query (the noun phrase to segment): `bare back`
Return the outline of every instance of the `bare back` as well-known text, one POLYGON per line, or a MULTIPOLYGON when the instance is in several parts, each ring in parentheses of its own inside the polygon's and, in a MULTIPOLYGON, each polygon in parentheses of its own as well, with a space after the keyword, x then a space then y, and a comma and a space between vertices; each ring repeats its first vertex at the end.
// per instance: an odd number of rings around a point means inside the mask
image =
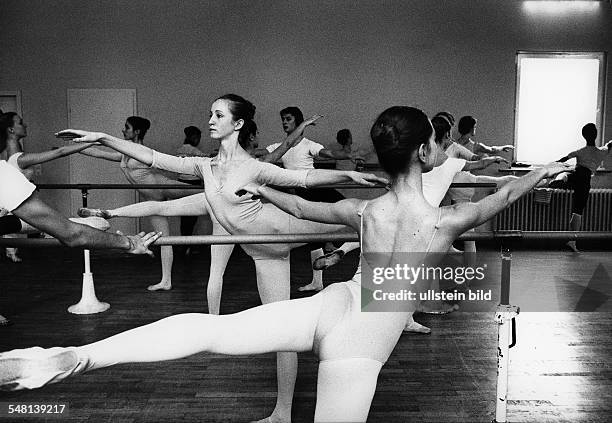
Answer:
POLYGON ((414 196, 408 195, 400 197, 392 191, 382 196, 369 202, 364 212, 363 221, 363 231, 362 236, 364 252, 390 252, 395 253, 418 252, 447 252, 452 240, 447 231, 443 230, 444 217, 448 212, 445 207, 441 209, 428 205, 421 196, 414 196), (442 217, 440 221, 440 212, 442 217))

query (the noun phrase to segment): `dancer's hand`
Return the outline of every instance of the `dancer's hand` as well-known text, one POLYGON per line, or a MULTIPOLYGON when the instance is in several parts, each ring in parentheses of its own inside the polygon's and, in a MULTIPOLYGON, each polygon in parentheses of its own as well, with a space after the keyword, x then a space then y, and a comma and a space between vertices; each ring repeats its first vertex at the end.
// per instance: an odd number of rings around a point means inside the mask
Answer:
POLYGON ((251 199, 256 199, 261 198, 261 193, 260 195, 259 189, 262 185, 250 182, 242 188, 237 190, 234 194, 240 197, 241 197, 249 193, 252 195, 251 199))
POLYGON ((549 178, 554 177, 559 174, 565 172, 570 172, 575 170, 575 166, 567 163, 559 162, 553 162, 543 166, 542 168, 545 172, 544 178, 549 178))
POLYGON ((352 181, 360 185, 369 186, 373 187, 381 184, 386 185, 390 183, 386 178, 380 177, 370 173, 365 173, 353 171, 349 171, 348 173, 352 181))
POLYGON ((104 138, 105 134, 104 133, 87 131, 74 129, 68 129, 57 132, 55 135, 56 137, 66 139, 70 139, 74 142, 81 142, 96 143, 103 138, 104 138))
POLYGON ((514 150, 514 146, 512 145, 505 145, 498 147, 499 151, 504 152, 508 152, 514 150))
POLYGON ((508 160, 500 156, 490 156, 482 159, 485 164, 486 167, 494 163, 497 164, 504 163, 509 164, 508 160))
MULTIPOLYGON (((146 254, 153 257, 153 252, 148 249, 149 245, 151 244, 161 237, 162 232, 152 232, 146 233, 146 235, 144 231, 136 235, 131 235, 125 236, 129 239, 130 247, 127 253, 136 254, 146 254)), ((116 232, 120 235, 124 235, 119 231, 116 232)))

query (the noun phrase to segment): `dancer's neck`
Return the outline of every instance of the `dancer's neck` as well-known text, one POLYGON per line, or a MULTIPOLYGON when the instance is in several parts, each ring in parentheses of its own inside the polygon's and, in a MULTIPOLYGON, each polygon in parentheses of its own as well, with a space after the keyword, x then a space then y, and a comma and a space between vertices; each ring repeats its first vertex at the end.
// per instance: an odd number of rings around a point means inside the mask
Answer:
POLYGON ((252 158, 240 145, 238 142, 237 137, 229 137, 221 141, 219 152, 217 156, 217 162, 221 164, 231 161, 238 160, 244 160, 252 158))

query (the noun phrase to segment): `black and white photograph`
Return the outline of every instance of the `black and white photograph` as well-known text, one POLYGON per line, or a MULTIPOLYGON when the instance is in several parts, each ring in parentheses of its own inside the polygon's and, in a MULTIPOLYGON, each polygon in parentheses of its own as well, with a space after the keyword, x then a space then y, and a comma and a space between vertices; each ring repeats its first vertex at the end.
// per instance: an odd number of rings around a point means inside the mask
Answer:
POLYGON ((563 423, 612 421, 612 78, 612 0, 0 0, 0 295, 0 422, 394 423, 563 423))

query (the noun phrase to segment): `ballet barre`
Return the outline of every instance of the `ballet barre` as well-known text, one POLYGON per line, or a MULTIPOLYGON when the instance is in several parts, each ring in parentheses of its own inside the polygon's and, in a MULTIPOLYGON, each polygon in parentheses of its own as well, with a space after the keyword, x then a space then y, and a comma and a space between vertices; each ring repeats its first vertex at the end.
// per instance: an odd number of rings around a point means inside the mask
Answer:
MULTIPOLYGON (((350 232, 310 234, 260 234, 238 235, 204 235, 182 236, 162 236, 152 245, 200 245, 223 244, 262 244, 287 243, 336 242, 350 242, 359 240, 357 233, 350 232)), ((503 243, 511 241, 535 241, 539 240, 558 241, 612 241, 612 232, 599 231, 595 232, 549 231, 524 231, 516 230, 514 231, 475 232, 466 233, 458 237, 457 241, 497 241, 503 243)), ((57 239, 34 239, 0 238, 0 246, 31 247, 56 247, 62 245, 57 239)))

